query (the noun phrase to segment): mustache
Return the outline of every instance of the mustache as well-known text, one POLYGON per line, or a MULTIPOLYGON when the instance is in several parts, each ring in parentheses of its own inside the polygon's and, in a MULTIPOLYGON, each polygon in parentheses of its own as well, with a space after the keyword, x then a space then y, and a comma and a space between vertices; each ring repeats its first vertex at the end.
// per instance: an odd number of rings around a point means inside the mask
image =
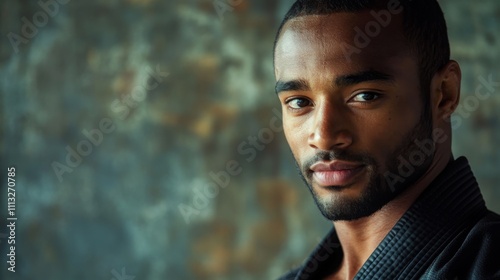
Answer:
POLYGON ((353 153, 346 150, 338 151, 333 150, 331 151, 320 151, 310 158, 304 161, 300 167, 301 171, 305 174, 312 174, 310 167, 314 164, 321 161, 330 161, 337 160, 353 162, 360 163, 366 165, 376 165, 374 158, 367 154, 363 153, 353 153))

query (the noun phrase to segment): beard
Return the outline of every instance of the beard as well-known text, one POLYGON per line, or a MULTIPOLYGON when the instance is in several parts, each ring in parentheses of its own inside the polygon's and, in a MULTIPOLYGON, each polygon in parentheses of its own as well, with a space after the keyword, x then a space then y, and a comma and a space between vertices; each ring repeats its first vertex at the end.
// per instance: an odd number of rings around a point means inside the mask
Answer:
POLYGON ((370 216, 410 187, 426 172, 432 163, 434 156, 435 147, 432 135, 432 115, 427 105, 421 115, 420 120, 403 138, 400 145, 389 156, 384 168, 371 156, 366 153, 352 153, 346 150, 321 151, 300 166, 296 162, 300 175, 308 187, 317 205, 324 217, 332 221, 348 221, 370 216), (354 162, 362 164, 366 167, 369 179, 361 194, 355 198, 343 197, 336 194, 343 186, 332 186, 326 187, 334 194, 327 196, 320 196, 314 189, 312 185, 312 173, 310 166, 319 161, 338 160, 354 162), (416 141, 432 142, 431 153, 424 155, 416 141), (401 171, 401 166, 408 166, 409 161, 414 163, 416 153, 420 157, 417 163, 410 166, 406 172, 401 171))

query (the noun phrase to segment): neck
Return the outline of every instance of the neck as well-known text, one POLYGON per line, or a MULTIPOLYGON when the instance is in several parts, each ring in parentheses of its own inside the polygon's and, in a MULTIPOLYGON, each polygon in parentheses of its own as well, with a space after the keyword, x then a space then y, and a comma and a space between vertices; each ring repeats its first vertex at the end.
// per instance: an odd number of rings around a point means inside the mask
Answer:
POLYGON ((381 209, 370 216, 352 221, 338 221, 334 222, 335 229, 342 247, 343 253, 343 257, 342 262, 336 274, 344 279, 353 279, 357 273, 373 252, 398 221, 414 202, 418 197, 443 170, 449 162, 452 157, 451 152, 446 154, 436 153, 433 162, 425 174, 412 186, 396 198, 387 204, 381 209))

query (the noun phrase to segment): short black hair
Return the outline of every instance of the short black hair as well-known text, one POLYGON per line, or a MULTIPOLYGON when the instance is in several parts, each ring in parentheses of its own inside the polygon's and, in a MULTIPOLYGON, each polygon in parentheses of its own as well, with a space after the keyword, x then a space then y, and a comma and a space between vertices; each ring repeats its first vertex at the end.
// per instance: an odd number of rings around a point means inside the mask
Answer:
POLYGON ((343 12, 351 12, 353 13, 365 11, 386 9, 389 1, 398 1, 403 9, 403 29, 404 35, 411 50, 418 58, 421 88, 422 92, 428 92, 431 80, 435 73, 449 62, 450 58, 450 50, 446 24, 443 13, 441 8, 436 0, 297 0, 292 6, 285 16, 279 27, 274 43, 273 56, 274 57, 277 44, 284 26, 291 19, 303 16, 312 15, 325 15, 343 12))

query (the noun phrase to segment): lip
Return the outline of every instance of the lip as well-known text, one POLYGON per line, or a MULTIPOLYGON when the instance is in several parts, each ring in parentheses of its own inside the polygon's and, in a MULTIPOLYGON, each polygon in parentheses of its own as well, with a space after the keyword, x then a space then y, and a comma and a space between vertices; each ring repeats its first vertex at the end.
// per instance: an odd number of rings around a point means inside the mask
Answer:
POLYGON ((333 161, 329 162, 319 162, 312 165, 310 169, 313 171, 313 177, 316 182, 321 186, 326 187, 333 186, 340 187, 345 186, 353 181, 354 178, 362 172, 365 166, 363 164, 341 161, 333 161))

